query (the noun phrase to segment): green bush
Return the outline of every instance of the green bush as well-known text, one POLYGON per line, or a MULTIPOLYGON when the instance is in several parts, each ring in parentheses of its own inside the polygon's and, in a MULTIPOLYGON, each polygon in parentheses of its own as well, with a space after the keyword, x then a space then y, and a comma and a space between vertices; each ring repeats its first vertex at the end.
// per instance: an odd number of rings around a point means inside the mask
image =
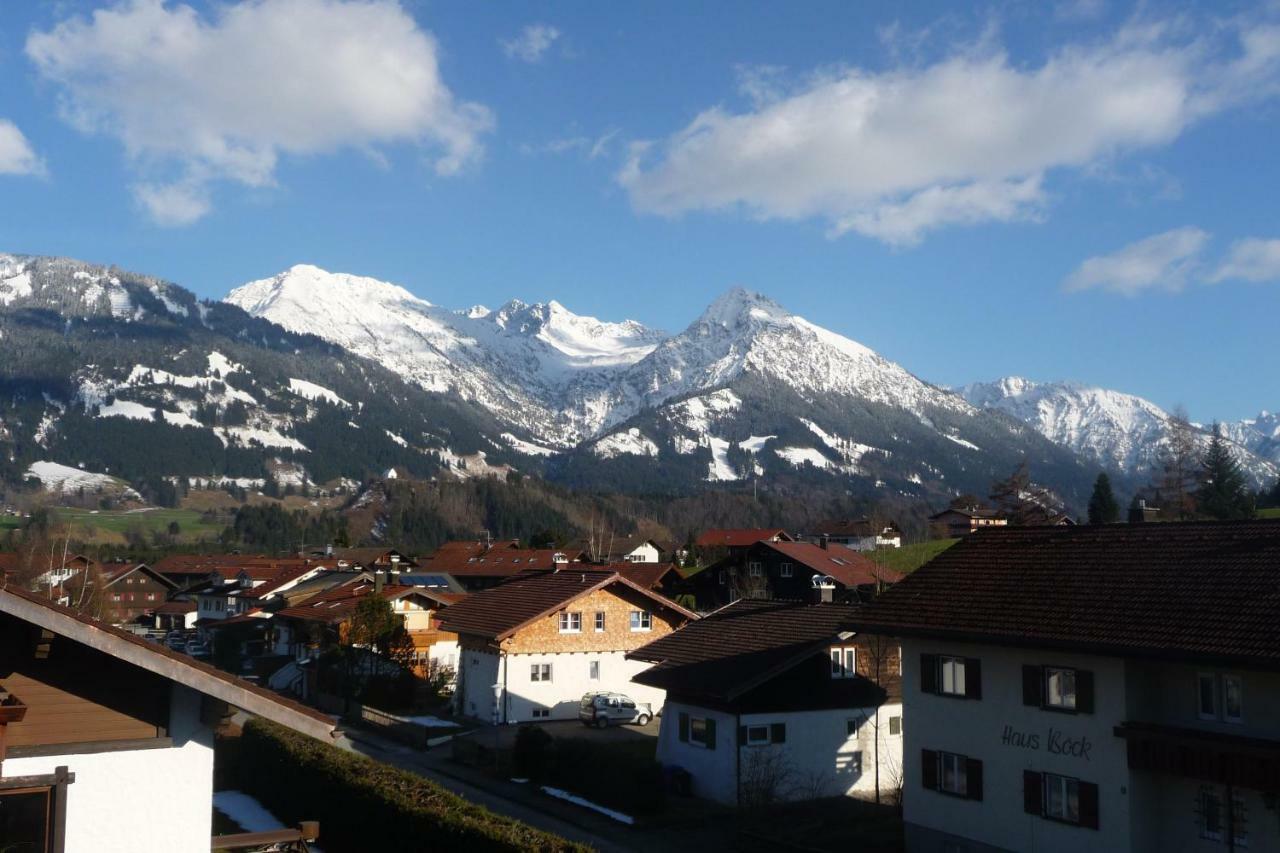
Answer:
POLYGON ((469 853, 506 853, 512 851, 583 851, 589 849, 484 809, 419 776, 339 749, 261 719, 249 721, 240 739, 237 766, 238 786, 287 823, 311 819, 321 821, 321 846, 331 853, 358 853, 375 849, 383 853, 410 853, 465 850, 469 853))
POLYGON ((516 774, 537 783, 544 781, 550 768, 553 747, 555 743, 553 736, 540 727, 525 725, 518 729, 513 748, 513 763, 516 774))
POLYGON ((662 769, 654 757, 652 744, 642 742, 605 744, 578 738, 555 739, 549 779, 549 784, 580 795, 594 802, 634 816, 652 815, 661 811, 665 801, 665 782, 662 769))

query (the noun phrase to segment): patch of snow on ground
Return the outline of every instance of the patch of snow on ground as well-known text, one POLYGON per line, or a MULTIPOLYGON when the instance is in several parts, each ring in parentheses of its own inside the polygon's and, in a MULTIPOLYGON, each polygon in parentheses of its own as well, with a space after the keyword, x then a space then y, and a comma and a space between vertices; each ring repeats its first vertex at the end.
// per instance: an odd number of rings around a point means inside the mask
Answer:
POLYGON ((833 463, 819 451, 813 448, 790 447, 774 448, 775 453, 790 464, 796 467, 800 467, 807 462, 818 468, 829 468, 833 463))
POLYGON ((119 284, 118 279, 113 278, 108 289, 108 297, 112 315, 117 318, 127 318, 133 315, 134 307, 127 291, 119 284))
POLYGON ((151 293, 160 301, 171 314, 181 315, 185 317, 189 315, 188 309, 184 306, 172 300, 164 290, 157 285, 152 285, 150 288, 151 293))
POLYGON ((224 355, 216 351, 209 353, 207 358, 208 366, 208 372, 212 373, 216 370, 220 375, 224 376, 230 373, 244 371, 243 366, 230 360, 224 355))
POLYGON ((138 420, 154 420, 154 408, 136 402, 124 400, 118 398, 109 404, 100 405, 98 417, 123 417, 138 420))
POLYGON ((56 415, 51 412, 46 412, 36 430, 34 436, 36 443, 43 447, 47 445, 48 438, 56 423, 56 415))
POLYGON ((384 430, 384 432, 388 438, 401 447, 406 448, 409 446, 407 441, 399 435, 388 430, 384 430))
POLYGON ((711 481, 732 481, 740 479, 729 461, 727 453, 730 443, 726 440, 715 437, 709 437, 708 441, 712 452, 712 461, 709 465, 709 471, 707 479, 711 481))
POLYGON ((739 442, 738 446, 742 449, 754 454, 762 451, 769 440, 775 439, 776 435, 769 435, 767 436, 751 436, 747 439, 739 442))
MULTIPOLYGON (((247 832, 256 833, 273 831, 288 828, 264 807, 252 796, 236 790, 214 791, 213 798, 213 807, 247 832)), ((308 849, 314 853, 322 853, 321 848, 308 842, 308 849)))
POLYGON ((556 450, 525 441, 510 433, 502 433, 501 438, 517 451, 530 456, 551 456, 557 454, 556 450))
POLYGON ((959 445, 978 452, 980 449, 976 444, 955 436, 949 434, 943 433, 943 437, 959 445))
POLYGON ((323 400, 332 404, 350 408, 350 403, 332 391, 320 385, 296 378, 289 378, 290 391, 298 396, 311 401, 323 400))
POLYGON ((713 423, 721 417, 740 408, 743 401, 729 389, 722 389, 714 392, 685 400, 670 407, 672 413, 678 415, 686 427, 700 433, 705 433, 709 431, 713 423))
POLYGON ((0 280, 0 305, 6 306, 19 298, 30 296, 33 291, 31 284, 31 278, 28 272, 24 271, 0 280))
POLYGON ((174 426, 183 427, 204 428, 204 425, 194 418, 184 412, 173 412, 166 410, 161 410, 162 415, 166 423, 174 426))
POLYGON ((82 488, 88 491, 104 488, 122 489, 126 495, 137 496, 135 492, 118 479, 105 474, 91 472, 52 462, 43 461, 34 463, 26 470, 26 477, 38 479, 45 489, 66 494, 73 493, 82 488))
POLYGON ((686 455, 694 453, 702 445, 697 441, 682 435, 676 435, 673 440, 676 451, 681 454, 686 455))
POLYGON ((541 790, 550 796, 593 810, 614 820, 629 825, 634 824, 634 818, 622 813, 597 804, 579 796, 563 790, 547 786, 542 786, 541 790))
POLYGON ((592 448, 596 455, 602 458, 609 459, 623 454, 656 457, 660 453, 657 445, 650 439, 642 434, 639 429, 634 427, 622 432, 615 433, 598 440, 592 448))
POLYGON ((231 441, 247 446, 253 441, 265 447, 272 447, 295 450, 302 452, 309 452, 308 448, 295 438, 289 437, 272 428, 250 427, 222 427, 215 431, 227 441, 231 441))

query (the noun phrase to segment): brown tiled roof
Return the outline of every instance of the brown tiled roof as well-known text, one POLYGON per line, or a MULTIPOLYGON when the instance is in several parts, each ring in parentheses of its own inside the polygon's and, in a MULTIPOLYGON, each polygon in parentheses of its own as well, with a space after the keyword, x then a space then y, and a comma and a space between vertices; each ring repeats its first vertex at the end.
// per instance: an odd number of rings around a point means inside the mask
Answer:
POLYGON ((530 569, 550 569, 555 566, 554 555, 565 553, 558 549, 522 549, 492 548, 480 556, 466 556, 450 554, 443 557, 435 557, 423 562, 418 573, 441 572, 457 577, 509 577, 530 569))
MULTIPOLYGON (((331 623, 343 621, 355 612, 360 601, 374 593, 375 583, 365 580, 359 582, 329 590, 307 599, 305 603, 277 611, 275 616, 331 623)), ((393 601, 412 593, 419 594, 440 604, 448 604, 466 597, 449 594, 438 594, 420 587, 396 585, 385 585, 380 595, 386 600, 393 601)))
POLYGON ((652 662, 657 665, 633 677, 634 681, 683 694, 732 699, 823 648, 844 633, 857 607, 844 604, 813 604, 789 601, 742 599, 628 654, 629 658, 652 662))
POLYGON ((394 549, 382 547, 363 547, 361 548, 345 548, 335 549, 330 557, 318 558, 318 561, 323 563, 327 560, 341 560, 353 565, 359 565, 365 568, 371 568, 379 560, 393 553, 402 558, 397 562, 400 567, 409 568, 416 567, 418 563, 394 549))
POLYGON ((565 606, 578 597, 613 584, 622 584, 653 600, 659 605, 694 620, 696 615, 670 600, 621 576, 616 572, 585 566, 574 566, 557 571, 532 572, 492 588, 470 595, 463 601, 449 607, 440 614, 441 627, 446 631, 470 634, 493 640, 501 640, 528 624, 565 606))
POLYGON ((1002 513, 995 509, 983 507, 978 507, 962 508, 950 507, 930 516, 931 521, 937 519, 949 514, 955 513, 968 518, 998 518, 1002 517, 1002 513))
POLYGON ((104 566, 101 571, 104 587, 115 583, 136 570, 149 575, 159 582, 171 588, 175 586, 169 579, 145 563, 124 563, 122 564, 109 564, 104 566))
POLYGON ((603 567, 616 572, 640 586, 647 588, 655 588, 664 580, 669 573, 674 573, 677 580, 684 580, 684 575, 675 563, 647 563, 619 562, 603 567))
POLYGON ((863 554, 841 546, 826 549, 809 543, 789 542, 760 542, 760 546, 770 548, 819 573, 831 577, 845 587, 870 586, 879 581, 885 583, 895 583, 903 578, 899 572, 878 564, 863 554))
POLYGON ((963 539, 863 608, 855 621, 861 630, 909 636, 927 636, 1130 655, 1152 655, 1224 660, 1280 668, 1280 520, 1091 526, 987 528, 963 539))
POLYGON ((710 529, 703 532, 696 541, 696 545, 700 547, 745 547, 760 541, 779 537, 790 539, 785 530, 779 529, 710 529))
POLYGON ((892 522, 880 522, 874 523, 870 518, 841 520, 837 519, 822 521, 813 528, 814 535, 824 535, 842 537, 866 537, 881 534, 885 529, 898 530, 897 525, 892 522))
POLYGON ((17 570, 19 563, 19 555, 11 552, 0 552, 0 572, 11 572, 17 570))
POLYGON ((168 601, 161 604, 155 608, 154 613, 168 615, 182 614, 195 612, 197 608, 197 602, 193 601, 168 601))
POLYGON ((317 560, 305 558, 277 558, 262 556, 251 556, 224 554, 176 554, 163 557, 153 565, 154 569, 163 574, 207 574, 218 571, 227 576, 232 576, 242 569, 253 571, 267 571, 302 565, 317 565, 317 560))

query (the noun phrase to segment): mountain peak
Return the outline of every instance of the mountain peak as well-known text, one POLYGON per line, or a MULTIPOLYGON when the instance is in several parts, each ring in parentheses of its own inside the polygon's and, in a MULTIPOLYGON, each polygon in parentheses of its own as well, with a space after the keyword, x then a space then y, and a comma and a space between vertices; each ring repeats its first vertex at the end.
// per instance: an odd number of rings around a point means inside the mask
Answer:
POLYGON ((700 322, 709 323, 729 328, 753 322, 776 322, 788 320, 794 316, 775 301, 759 293, 735 285, 712 302, 700 317, 700 322))

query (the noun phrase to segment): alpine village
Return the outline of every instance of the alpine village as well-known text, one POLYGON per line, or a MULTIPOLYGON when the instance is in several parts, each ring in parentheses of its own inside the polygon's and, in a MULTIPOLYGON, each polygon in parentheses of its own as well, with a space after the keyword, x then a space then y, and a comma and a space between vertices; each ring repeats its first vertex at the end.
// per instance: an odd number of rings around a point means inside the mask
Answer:
POLYGON ((1275 2, 801 3, 490 4, 407 0, 15 0, 0 4, 0 853, 1280 853, 1280 424, 1273 352, 1280 305, 1280 7, 1275 2))

